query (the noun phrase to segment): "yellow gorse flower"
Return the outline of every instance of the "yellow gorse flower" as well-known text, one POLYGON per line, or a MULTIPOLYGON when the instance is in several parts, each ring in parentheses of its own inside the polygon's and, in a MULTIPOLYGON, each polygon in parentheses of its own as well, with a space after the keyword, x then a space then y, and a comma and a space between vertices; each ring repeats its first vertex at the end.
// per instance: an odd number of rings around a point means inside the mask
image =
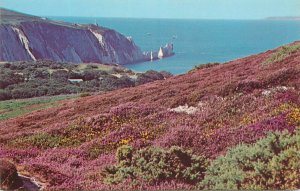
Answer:
POLYGON ((288 115, 288 119, 290 124, 295 125, 300 125, 300 109, 298 106, 297 108, 293 108, 288 115))

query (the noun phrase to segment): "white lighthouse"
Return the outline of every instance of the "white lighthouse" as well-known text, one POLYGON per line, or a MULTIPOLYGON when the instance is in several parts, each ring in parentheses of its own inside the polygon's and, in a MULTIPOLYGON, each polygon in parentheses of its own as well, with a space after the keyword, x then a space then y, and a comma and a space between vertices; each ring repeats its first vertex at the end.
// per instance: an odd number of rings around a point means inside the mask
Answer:
POLYGON ((153 53, 151 50, 150 57, 151 61, 153 61, 154 60, 153 53))

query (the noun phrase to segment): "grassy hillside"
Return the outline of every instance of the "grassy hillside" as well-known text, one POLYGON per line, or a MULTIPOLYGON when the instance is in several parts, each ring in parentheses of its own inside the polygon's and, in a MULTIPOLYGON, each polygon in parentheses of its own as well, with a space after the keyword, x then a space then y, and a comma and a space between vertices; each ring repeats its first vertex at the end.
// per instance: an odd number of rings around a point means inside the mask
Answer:
POLYGON ((82 190, 113 189, 293 189, 300 188, 299 176, 300 172, 299 157, 300 97, 300 56, 299 41, 292 44, 259 54, 222 64, 211 64, 194 70, 186 74, 169 78, 163 81, 157 81, 139 86, 121 89, 102 94, 66 101, 59 106, 31 113, 19 118, 11 119, 0 122, 0 157, 12 159, 24 171, 47 183, 48 189, 78 189, 82 190))
POLYGON ((61 21, 55 21, 44 17, 40 17, 23 13, 22 13, 8 9, 2 8, 0 6, 0 24, 7 24, 14 25, 18 25, 22 22, 41 22, 50 23, 63 26, 75 28, 79 29, 81 28, 85 28, 85 25, 74 24, 61 21))
POLYGON ((7 9, 1 8, 0 6, 0 24, 16 24, 25 21, 39 21, 43 20, 38 17, 21 13, 17 12, 7 9))

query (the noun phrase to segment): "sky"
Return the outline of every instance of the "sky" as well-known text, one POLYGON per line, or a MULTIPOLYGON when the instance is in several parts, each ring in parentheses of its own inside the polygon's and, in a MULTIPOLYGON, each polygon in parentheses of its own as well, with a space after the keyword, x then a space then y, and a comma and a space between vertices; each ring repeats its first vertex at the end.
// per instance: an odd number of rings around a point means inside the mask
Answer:
POLYGON ((189 18, 196 19, 262 19, 267 17, 280 16, 300 16, 300 0, 0 0, 0 7, 2 7, 38 16, 68 16, 91 17, 103 17, 148 18, 174 18, 185 19, 189 18))

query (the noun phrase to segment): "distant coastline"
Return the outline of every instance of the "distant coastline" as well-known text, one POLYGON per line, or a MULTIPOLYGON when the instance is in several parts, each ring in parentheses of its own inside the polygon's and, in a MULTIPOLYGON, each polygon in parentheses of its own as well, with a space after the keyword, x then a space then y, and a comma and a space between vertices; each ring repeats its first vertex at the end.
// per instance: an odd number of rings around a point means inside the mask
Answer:
POLYGON ((264 19, 268 20, 300 20, 300 16, 289 16, 285 17, 268 17, 264 19))

